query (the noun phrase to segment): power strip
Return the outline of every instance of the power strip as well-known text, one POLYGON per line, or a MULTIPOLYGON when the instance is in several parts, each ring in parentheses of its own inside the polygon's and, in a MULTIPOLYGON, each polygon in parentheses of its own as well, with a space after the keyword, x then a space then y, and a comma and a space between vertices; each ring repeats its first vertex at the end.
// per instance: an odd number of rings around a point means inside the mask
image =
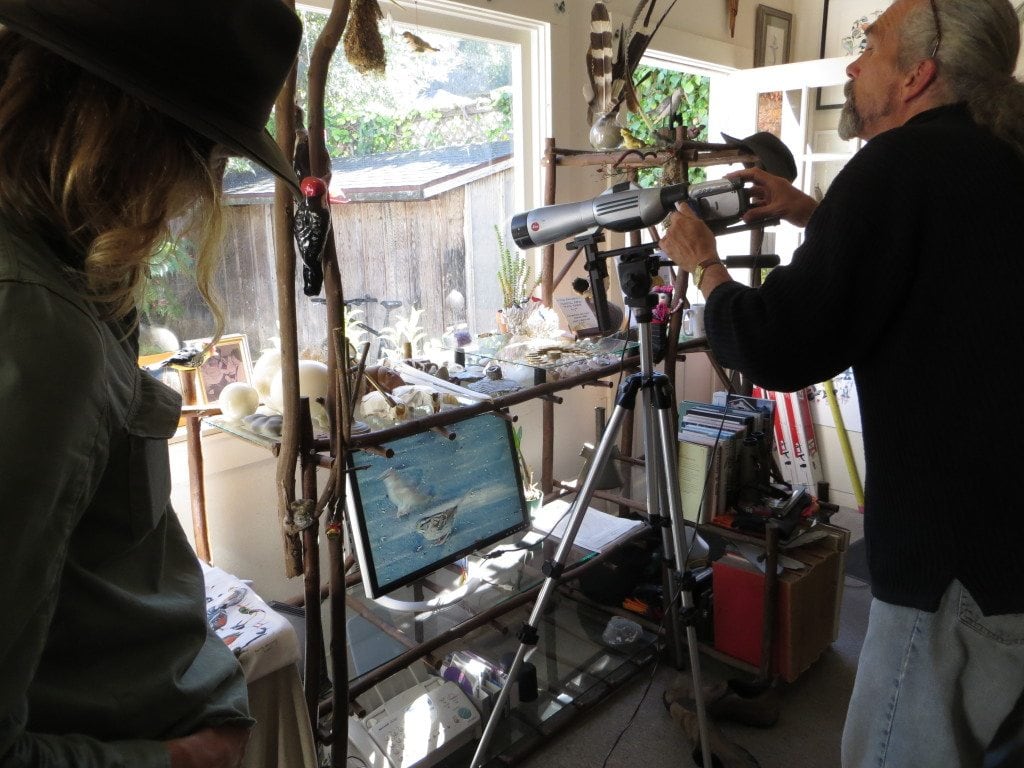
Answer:
POLYGON ((481 734, 480 715, 457 683, 435 677, 415 685, 392 698, 362 718, 351 717, 349 724, 349 765, 355 765, 354 760, 358 760, 368 768, 429 768, 481 734))

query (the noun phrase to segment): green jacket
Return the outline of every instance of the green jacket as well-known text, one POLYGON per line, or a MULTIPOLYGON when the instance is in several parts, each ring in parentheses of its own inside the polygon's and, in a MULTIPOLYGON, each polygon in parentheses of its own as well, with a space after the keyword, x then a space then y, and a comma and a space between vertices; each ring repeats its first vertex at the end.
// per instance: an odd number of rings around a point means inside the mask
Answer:
POLYGON ((186 735, 205 725, 250 724, 244 679, 235 658, 206 622, 204 581, 198 562, 169 504, 171 485, 166 442, 178 422, 181 397, 138 368, 134 342, 103 321, 72 287, 72 274, 43 242, 17 238, 0 219, 0 595, 6 608, 0 631, 0 767, 168 766, 170 758, 160 740, 186 735))

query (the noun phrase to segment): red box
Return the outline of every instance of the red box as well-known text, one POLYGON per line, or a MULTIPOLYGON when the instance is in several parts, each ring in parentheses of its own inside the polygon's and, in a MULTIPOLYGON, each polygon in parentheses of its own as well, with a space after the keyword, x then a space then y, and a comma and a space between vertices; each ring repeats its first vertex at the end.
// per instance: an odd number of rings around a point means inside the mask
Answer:
MULTIPOLYGON (((784 570, 778 581, 772 673, 791 683, 814 662, 836 637, 837 607, 842 585, 840 542, 829 538, 812 545, 786 551, 786 555, 806 564, 803 570, 784 570)), ((755 666, 760 667, 763 619, 764 575, 744 558, 728 553, 713 564, 714 647, 717 651, 755 666)))

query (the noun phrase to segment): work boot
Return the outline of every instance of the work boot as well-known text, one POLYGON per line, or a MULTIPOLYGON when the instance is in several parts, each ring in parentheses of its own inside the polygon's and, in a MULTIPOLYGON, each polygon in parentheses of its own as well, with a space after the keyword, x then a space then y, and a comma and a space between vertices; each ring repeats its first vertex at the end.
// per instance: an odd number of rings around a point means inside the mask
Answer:
MULTIPOLYGON (((705 710, 711 718, 721 721, 730 721, 758 727, 771 727, 778 721, 780 707, 778 690, 773 686, 734 680, 705 684, 703 688, 705 710)), ((690 676, 680 674, 662 696, 666 708, 675 701, 692 710, 696 708, 690 676)))
MULTIPOLYGON (((711 719, 707 717, 708 745, 712 753, 711 768, 760 768, 760 764, 749 751, 728 740, 711 719)), ((696 713, 674 702, 669 705, 669 714, 675 722, 680 725, 690 744, 692 757, 698 768, 705 768, 701 749, 698 720, 696 713)))

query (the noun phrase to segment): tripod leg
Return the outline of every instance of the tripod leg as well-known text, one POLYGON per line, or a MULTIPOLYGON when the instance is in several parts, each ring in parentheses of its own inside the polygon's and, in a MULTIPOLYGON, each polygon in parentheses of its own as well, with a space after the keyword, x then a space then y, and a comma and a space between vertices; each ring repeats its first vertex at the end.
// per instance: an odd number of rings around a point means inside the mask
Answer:
MULTIPOLYGON (((661 475, 668 500, 669 526, 673 543, 673 566, 682 607, 682 621, 685 627, 702 759, 705 768, 711 768, 712 760, 706 715, 698 645, 694 623, 695 611, 692 594, 695 583, 687 563, 695 557, 705 558, 709 551, 703 539, 693 531, 686 527, 681 507, 681 498, 677 466, 677 442, 674 392, 666 375, 654 375, 651 385, 651 396, 653 418, 657 431, 646 435, 647 457, 649 463, 657 456, 661 462, 661 475)), ((673 635, 678 635, 674 624, 673 635)))
POLYGON ((626 379, 620 391, 619 401, 593 454, 590 466, 578 490, 577 495, 570 508, 568 522, 560 543, 552 560, 544 565, 545 580, 529 617, 518 633, 520 643, 470 764, 471 768, 482 766, 485 755, 497 727, 499 714, 503 711, 527 654, 538 642, 538 625, 560 579, 571 549, 606 463, 610 460, 623 419, 634 406, 636 391, 640 388, 642 379, 638 373, 626 379))

